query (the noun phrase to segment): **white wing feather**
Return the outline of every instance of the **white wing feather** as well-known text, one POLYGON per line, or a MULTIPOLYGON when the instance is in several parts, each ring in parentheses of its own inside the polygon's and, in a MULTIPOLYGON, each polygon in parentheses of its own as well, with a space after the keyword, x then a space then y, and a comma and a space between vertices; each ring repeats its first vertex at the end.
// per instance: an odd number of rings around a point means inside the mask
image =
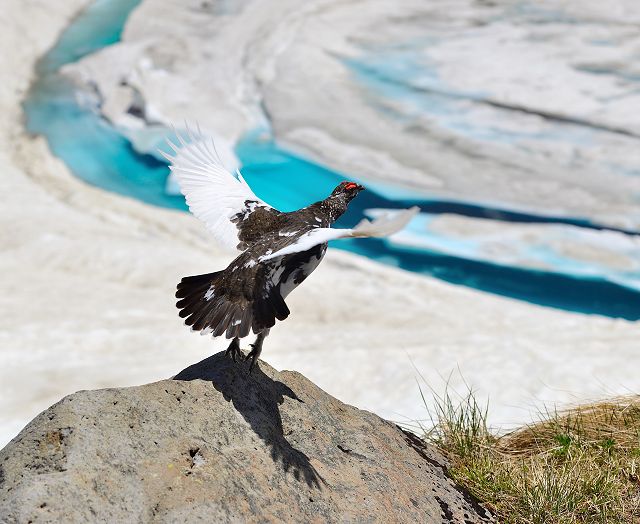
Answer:
POLYGON ((175 145, 169 139, 167 142, 175 152, 174 156, 161 152, 171 163, 170 168, 175 175, 181 191, 191 212, 206 225, 207 229, 214 235, 221 245, 230 249, 236 249, 239 242, 237 225, 230 220, 239 213, 250 213, 257 207, 271 207, 255 195, 238 171, 236 171, 236 176, 224 167, 217 153, 213 140, 209 143, 199 130, 196 136, 187 126, 187 136, 183 137, 180 133, 175 131, 181 145, 175 145), (246 201, 257 202, 250 209, 245 205, 246 201))
POLYGON ((293 253, 305 251, 319 244, 340 238, 367 237, 382 237, 390 235, 404 228, 415 215, 421 211, 419 207, 415 206, 406 210, 386 212, 373 220, 363 219, 355 228, 349 229, 327 228, 316 228, 300 236, 294 243, 271 254, 263 256, 259 259, 261 262, 293 253))

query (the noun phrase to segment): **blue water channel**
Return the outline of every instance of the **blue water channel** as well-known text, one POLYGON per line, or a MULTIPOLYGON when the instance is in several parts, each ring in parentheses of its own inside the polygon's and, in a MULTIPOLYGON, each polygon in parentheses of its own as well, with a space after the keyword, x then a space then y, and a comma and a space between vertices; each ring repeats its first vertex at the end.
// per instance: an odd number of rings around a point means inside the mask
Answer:
MULTIPOLYGON (((186 210, 184 198, 166 193, 167 165, 153 156, 137 153, 129 141, 100 116, 98 95, 79 88, 59 72, 60 67, 118 41, 129 13, 138 5, 140 0, 98 0, 78 16, 37 66, 38 78, 24 104, 29 132, 46 136, 53 153, 64 161, 76 176, 95 186, 162 207, 186 210)), ((542 305, 574 311, 636 320, 640 318, 640 292, 603 279, 578 277, 565 274, 506 266, 444 254, 423 249, 403 247, 378 238, 336 241, 334 247, 360 254, 379 262, 469 287, 542 305)), ((255 193, 275 207, 284 211, 293 210, 325 197, 342 180, 353 177, 329 169, 286 150, 264 133, 250 133, 236 145, 236 153, 242 165, 243 174, 255 193)), ((428 214, 451 213, 474 217, 514 222, 567 224, 590 229, 612 229, 578 218, 542 216, 470 203, 401 196, 401 192, 386 191, 376 184, 371 189, 360 194, 339 222, 338 226, 351 226, 361 219, 367 208, 404 208, 415 204, 428 214)))

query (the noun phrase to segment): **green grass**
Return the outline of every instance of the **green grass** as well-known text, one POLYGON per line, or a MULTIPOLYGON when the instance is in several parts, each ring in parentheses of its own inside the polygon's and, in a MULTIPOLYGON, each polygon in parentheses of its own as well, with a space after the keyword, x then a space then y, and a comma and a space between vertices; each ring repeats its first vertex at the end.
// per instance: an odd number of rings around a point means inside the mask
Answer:
POLYGON ((449 474, 497 516, 499 522, 513 524, 559 524, 640 523, 640 396, 623 397, 560 411, 543 412, 537 422, 503 435, 496 434, 487 425, 487 403, 481 403, 469 387, 464 395, 456 395, 447 388, 443 395, 434 394, 435 408, 431 410, 431 427, 420 426, 426 440, 436 445, 450 460, 449 474))

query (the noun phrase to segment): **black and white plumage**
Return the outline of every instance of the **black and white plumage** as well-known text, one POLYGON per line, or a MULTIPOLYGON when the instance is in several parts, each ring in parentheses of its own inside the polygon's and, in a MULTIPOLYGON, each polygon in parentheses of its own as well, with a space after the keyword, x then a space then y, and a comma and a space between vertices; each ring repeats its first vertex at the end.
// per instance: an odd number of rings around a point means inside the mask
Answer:
POLYGON ((185 138, 178 134, 179 145, 168 142, 176 154, 166 156, 191 212, 202 221, 221 244, 237 251, 237 256, 224 270, 202 275, 184 277, 178 285, 176 295, 181 316, 192 329, 215 337, 224 335, 232 340, 228 352, 235 360, 240 355, 239 340, 252 332, 258 335, 249 356, 252 367, 260 354, 263 340, 277 320, 284 320, 290 312, 285 302, 287 295, 308 277, 325 255, 328 240, 349 237, 382 237, 398 231, 418 212, 418 208, 390 213, 371 221, 365 219, 352 229, 338 229, 329 227, 347 210, 348 203, 365 187, 353 182, 341 182, 326 199, 293 212, 280 212, 256 196, 237 170, 235 176, 223 166, 212 141, 207 141, 202 134, 189 131, 185 138))

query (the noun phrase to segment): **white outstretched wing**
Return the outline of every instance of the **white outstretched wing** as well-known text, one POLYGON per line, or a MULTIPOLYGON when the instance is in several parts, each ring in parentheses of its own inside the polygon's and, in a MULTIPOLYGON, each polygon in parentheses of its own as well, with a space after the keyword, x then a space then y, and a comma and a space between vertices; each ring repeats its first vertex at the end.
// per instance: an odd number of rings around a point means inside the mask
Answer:
POLYGON ((349 229, 327 228, 316 228, 298 237, 295 242, 275 252, 260 258, 261 262, 293 253, 305 251, 319 244, 340 238, 369 237, 382 237, 390 235, 404 228, 415 215, 421 211, 419 207, 415 206, 409 209, 397 211, 389 211, 380 215, 372 221, 364 218, 355 228, 349 229))
POLYGON ((236 249, 239 242, 237 225, 231 220, 239 216, 245 217, 260 207, 272 208, 255 195, 238 171, 235 175, 225 168, 218 155, 212 140, 210 142, 199 130, 195 135, 187 126, 187 133, 185 137, 176 131, 176 135, 180 144, 176 145, 167 140, 176 155, 171 155, 161 152, 171 163, 170 168, 174 174, 191 212, 206 225, 207 229, 214 235, 221 245, 230 249, 236 249))

